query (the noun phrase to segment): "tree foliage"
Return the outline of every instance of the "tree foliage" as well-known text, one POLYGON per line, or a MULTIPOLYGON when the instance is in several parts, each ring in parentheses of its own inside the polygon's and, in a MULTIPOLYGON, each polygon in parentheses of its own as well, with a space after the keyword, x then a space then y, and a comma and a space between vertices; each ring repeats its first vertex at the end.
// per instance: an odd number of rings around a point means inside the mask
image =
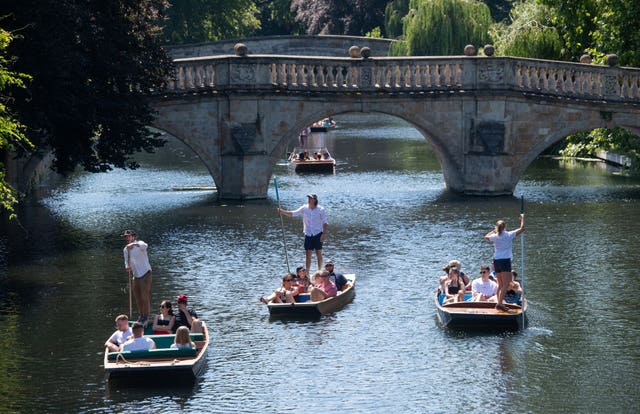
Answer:
POLYGON ((514 3, 519 0, 484 0, 483 2, 489 7, 493 20, 497 22, 501 22, 508 19, 509 15, 514 3))
POLYGON ((256 5, 259 9, 260 25, 260 29, 255 32, 255 36, 282 35, 296 35, 305 32, 302 24, 295 19, 296 16, 291 7, 291 0, 256 0, 256 5))
MULTIPOLYGON (((31 78, 27 75, 11 71, 10 68, 11 58, 7 56, 6 51, 12 39, 11 34, 0 28, 0 160, 1 160, 10 152, 14 152, 20 149, 24 151, 32 149, 32 145, 24 134, 24 128, 15 118, 10 107, 11 100, 5 93, 6 89, 10 87, 15 87, 24 88, 26 82, 31 78)), ((17 202, 15 191, 7 181, 5 166, 0 162, 0 212, 7 212, 10 218, 15 218, 14 207, 17 202)))
POLYGON ((164 39, 166 43, 179 44, 201 42, 248 36, 260 28, 260 22, 258 18, 259 10, 253 0, 169 0, 168 19, 165 24, 164 31, 164 39))
POLYGON ((582 54, 588 52, 594 57, 596 62, 602 62, 607 54, 612 53, 618 54, 621 65, 640 66, 640 3, 636 0, 577 0, 569 2, 562 0, 538 0, 552 8, 553 22, 558 29, 563 41, 562 58, 571 61, 577 61, 582 54))
POLYGON ((154 117, 146 99, 148 93, 162 88, 171 70, 170 60, 160 46, 161 23, 166 4, 163 0, 129 1, 75 0, 6 0, 0 4, 0 15, 9 16, 3 21, 11 33, 18 31, 20 37, 11 44, 10 52, 17 57, 16 70, 33 75, 33 81, 23 90, 19 89, 11 91, 21 123, 27 126, 26 134, 39 149, 53 152, 55 158, 53 167, 60 173, 67 173, 79 165, 92 172, 107 171, 113 167, 136 168, 137 164, 132 158, 133 153, 143 150, 150 152, 164 142, 146 130, 154 117))
POLYGON ((636 172, 640 171, 640 137, 622 128, 606 129, 602 128, 598 128, 591 131, 573 135, 568 137, 564 148, 559 151, 560 155, 569 157, 590 156, 594 155, 598 150, 611 151, 629 156, 631 160, 631 169, 636 172))
POLYGON ((384 23, 385 31, 388 37, 393 38, 400 38, 403 34, 403 18, 409 13, 409 0, 392 0, 385 6, 384 23))
POLYGON ((562 47, 562 42, 557 29, 552 26, 550 9, 534 0, 527 0, 515 4, 510 14, 511 23, 500 22, 492 26, 490 33, 497 55, 516 56, 555 60, 559 59, 562 47))
POLYGON ((377 27, 382 26, 384 21, 384 8, 389 0, 292 0, 291 7, 296 14, 296 21, 302 23, 306 30, 306 34, 321 34, 354 35, 361 36, 377 27))
POLYGON ((489 9, 486 4, 473 0, 410 0, 409 11, 403 20, 403 31, 405 39, 405 44, 394 50, 394 54, 402 54, 405 50, 408 55, 460 55, 467 44, 483 45, 489 41, 488 31, 493 22, 489 9))

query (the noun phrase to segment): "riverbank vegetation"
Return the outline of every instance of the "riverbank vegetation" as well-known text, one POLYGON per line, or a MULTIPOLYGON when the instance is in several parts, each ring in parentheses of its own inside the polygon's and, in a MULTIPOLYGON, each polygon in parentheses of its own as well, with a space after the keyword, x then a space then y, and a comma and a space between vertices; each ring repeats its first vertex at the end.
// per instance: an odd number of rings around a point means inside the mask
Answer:
MULTIPOLYGON (((107 171, 113 168, 137 168, 133 155, 140 151, 152 151, 164 142, 146 129, 154 114, 145 99, 148 93, 161 89, 171 70, 170 60, 162 48, 163 44, 192 43, 251 36, 321 34, 382 36, 399 40, 392 50, 394 54, 461 55, 465 44, 474 44, 481 54, 485 43, 495 44, 495 54, 576 61, 586 52, 596 64, 603 64, 610 53, 618 54, 620 65, 640 67, 640 3, 636 0, 574 0, 350 0, 172 0, 104 1, 5 0, 0 5, 0 26, 6 34, 0 46, 0 154, 27 154, 31 151, 54 152, 54 171, 67 174, 78 166, 93 172, 107 171)), ((639 139, 627 130, 594 130, 570 137, 561 154, 583 154, 600 145, 634 156, 639 139)), ((2 209, 11 211, 17 195, 7 184, 4 167, 0 165, 0 200, 2 209)))

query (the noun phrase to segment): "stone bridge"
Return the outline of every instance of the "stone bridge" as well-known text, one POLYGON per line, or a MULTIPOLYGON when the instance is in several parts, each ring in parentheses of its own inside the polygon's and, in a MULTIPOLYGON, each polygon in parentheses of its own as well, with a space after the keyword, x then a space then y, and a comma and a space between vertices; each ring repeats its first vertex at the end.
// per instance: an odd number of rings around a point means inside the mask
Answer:
POLYGON ((322 118, 350 112, 383 113, 402 118, 414 126, 432 146, 442 167, 445 187, 453 191, 477 195, 500 195, 512 193, 519 179, 530 163, 549 146, 571 134, 600 127, 622 127, 640 134, 640 69, 507 57, 456 56, 447 57, 324 57, 247 54, 241 48, 238 54, 175 59, 175 76, 166 89, 152 99, 158 114, 154 126, 177 137, 193 149, 207 167, 217 185, 219 197, 241 199, 266 197, 273 168, 302 128, 322 118))

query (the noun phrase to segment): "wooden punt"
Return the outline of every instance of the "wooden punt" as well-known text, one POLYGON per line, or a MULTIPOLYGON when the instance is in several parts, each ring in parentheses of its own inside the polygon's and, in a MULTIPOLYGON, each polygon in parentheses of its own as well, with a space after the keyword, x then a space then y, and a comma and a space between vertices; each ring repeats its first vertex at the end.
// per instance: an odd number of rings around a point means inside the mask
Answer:
POLYGON ((179 350, 168 349, 174 340, 175 335, 144 335, 156 341, 156 349, 147 351, 109 352, 108 348, 105 348, 104 363, 104 369, 108 380, 122 382, 127 381, 147 383, 154 381, 165 381, 170 380, 171 382, 193 380, 202 375, 206 366, 206 355, 209 343, 209 334, 205 323, 203 322, 203 334, 191 333, 192 340, 196 345, 196 350, 183 349, 179 350))
POLYGON ((490 302, 474 302, 470 301, 458 302, 442 305, 442 296, 436 291, 434 298, 435 305, 437 310, 438 318, 444 327, 455 329, 486 330, 509 330, 514 331, 522 329, 526 323, 526 313, 528 304, 525 298, 524 302, 524 310, 520 305, 513 303, 504 303, 510 311, 502 311, 495 308, 496 303, 490 302), (523 311, 525 315, 523 319, 523 311))
POLYGON ((333 313, 341 309, 347 304, 351 302, 355 296, 355 285, 356 279, 355 274, 344 274, 349 282, 346 288, 339 292, 337 296, 329 298, 319 302, 276 303, 271 303, 267 304, 271 316, 306 317, 316 317, 333 313))
POLYGON ((289 162, 296 172, 330 173, 334 173, 336 162, 329 153, 326 147, 302 148, 298 146, 289 156, 289 162), (328 154, 330 158, 315 159, 311 156, 316 153, 328 154), (307 158, 303 158, 301 154, 306 154, 311 155, 307 158))

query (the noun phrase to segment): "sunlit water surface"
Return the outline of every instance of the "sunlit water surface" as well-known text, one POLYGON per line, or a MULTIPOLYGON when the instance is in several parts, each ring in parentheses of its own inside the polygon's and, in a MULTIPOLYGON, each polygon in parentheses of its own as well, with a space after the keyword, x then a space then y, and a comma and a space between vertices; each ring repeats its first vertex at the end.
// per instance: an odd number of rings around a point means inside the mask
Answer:
MULTIPOLYGON (((492 247, 481 239, 499 217, 515 227, 520 207, 517 197, 485 198, 456 196, 445 191, 441 169, 427 141, 414 129, 397 119, 370 115, 337 116, 338 128, 326 135, 326 142, 339 163, 335 175, 295 175, 282 163, 276 166, 282 206, 291 210, 304 202, 306 193, 315 192, 328 213, 331 227, 324 254, 335 261, 339 270, 358 274, 356 299, 341 312, 313 321, 273 321, 257 296, 271 292, 286 269, 282 235, 273 188, 267 200, 241 202, 217 201, 213 191, 173 191, 178 186, 214 186, 211 177, 193 154, 175 142, 155 156, 144 156, 142 169, 98 175, 80 174, 47 189, 44 199, 26 204, 20 213, 25 230, 12 229, 0 235, 0 320, 5 329, 0 341, 0 412, 382 412, 556 412, 579 413, 638 412, 640 382, 640 318, 635 293, 640 278, 637 266, 640 260, 640 180, 611 174, 593 163, 567 163, 540 158, 527 171, 515 191, 526 196, 525 285, 530 303, 529 327, 521 333, 477 334, 449 332, 438 325, 432 295, 441 266, 453 257, 461 260, 465 270, 475 275, 480 264, 490 262, 492 247), (167 387, 116 388, 105 381, 102 366, 102 344, 114 329, 113 316, 128 311, 127 277, 123 269, 121 230, 134 227, 150 246, 150 258, 154 269, 153 306, 184 291, 213 334, 206 374, 193 386, 181 387, 166 378, 167 387)), ((285 217, 286 245, 292 268, 303 262, 301 222, 285 217)), ((521 241, 514 246, 516 268, 522 268, 521 241)))

